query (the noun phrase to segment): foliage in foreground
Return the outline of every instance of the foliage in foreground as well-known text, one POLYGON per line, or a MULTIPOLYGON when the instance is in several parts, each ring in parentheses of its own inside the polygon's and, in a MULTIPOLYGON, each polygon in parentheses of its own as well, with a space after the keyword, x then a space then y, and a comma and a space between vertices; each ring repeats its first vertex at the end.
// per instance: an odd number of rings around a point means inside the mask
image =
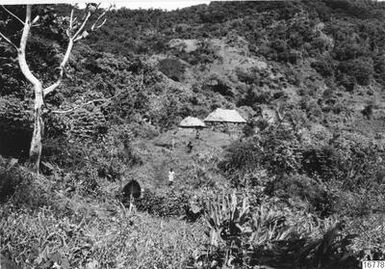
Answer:
POLYGON ((259 265, 272 266, 276 268, 358 268, 358 253, 354 253, 351 247, 353 239, 358 236, 351 234, 345 234, 344 229, 344 224, 331 219, 323 220, 306 215, 299 212, 295 213, 287 208, 277 206, 277 201, 273 203, 267 201, 252 210, 246 197, 239 201, 234 192, 232 195, 219 196, 213 201, 209 203, 206 219, 207 233, 210 238, 210 242, 203 251, 192 260, 194 268, 224 268, 228 267, 245 268, 259 265))
MULTIPOLYGON (((129 213, 107 190, 103 191, 102 184, 96 191, 72 190, 65 189, 66 183, 57 174, 50 177, 39 176, 19 186, 11 199, 1 207, 0 236, 1 254, 7 254, 19 264, 28 267, 50 268, 56 264, 62 268, 149 268, 155 265, 159 268, 185 268, 189 265, 195 268, 219 268, 235 266, 239 268, 260 265, 267 265, 279 268, 355 268, 358 260, 370 257, 359 248, 352 248, 352 240, 357 238, 332 217, 322 220, 305 209, 299 210, 285 204, 285 199, 267 199, 260 201, 253 193, 246 197, 244 193, 228 195, 220 195, 212 200, 206 199, 204 207, 205 212, 204 224, 199 220, 193 223, 167 218, 161 218, 138 212, 129 213), (206 229, 207 235, 202 234, 206 229)), ((150 192, 137 203, 138 209, 147 211, 155 215, 159 213, 175 217, 186 212, 173 211, 181 202, 187 203, 188 199, 174 201, 172 196, 163 198, 150 192), (164 212, 154 212, 164 206, 164 212), (150 208, 142 208, 143 202, 150 208)), ((381 257, 384 252, 377 246, 368 253, 374 257, 381 257)), ((27 170, 23 172, 24 177, 30 175, 27 170)), ((374 227, 370 225, 365 228, 370 231, 374 227)))
MULTIPOLYGON (((65 269, 74 268, 152 268, 156 266, 160 268, 181 268, 193 251, 206 241, 199 223, 189 224, 183 221, 168 219, 155 218, 145 213, 130 212, 114 198, 99 193, 99 197, 71 194, 62 191, 54 192, 48 189, 41 192, 49 191, 46 196, 47 201, 46 205, 33 205, 26 203, 22 200, 17 202, 19 193, 0 208, 0 252, 9 256, 18 264, 27 268, 50 268, 54 266, 65 269)), ((30 189, 23 189, 31 192, 32 198, 37 193, 30 189)), ((44 186, 49 186, 50 182, 44 182, 44 186)))

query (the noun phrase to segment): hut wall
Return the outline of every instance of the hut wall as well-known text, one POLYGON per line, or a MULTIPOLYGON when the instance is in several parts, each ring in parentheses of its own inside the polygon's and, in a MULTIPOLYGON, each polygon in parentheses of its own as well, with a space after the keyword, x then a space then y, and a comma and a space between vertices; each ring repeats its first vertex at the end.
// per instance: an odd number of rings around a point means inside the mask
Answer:
POLYGON ((210 129, 214 131, 222 132, 227 133, 227 132, 234 133, 241 133, 243 129, 244 125, 243 123, 236 123, 218 122, 206 122, 206 126, 210 129))

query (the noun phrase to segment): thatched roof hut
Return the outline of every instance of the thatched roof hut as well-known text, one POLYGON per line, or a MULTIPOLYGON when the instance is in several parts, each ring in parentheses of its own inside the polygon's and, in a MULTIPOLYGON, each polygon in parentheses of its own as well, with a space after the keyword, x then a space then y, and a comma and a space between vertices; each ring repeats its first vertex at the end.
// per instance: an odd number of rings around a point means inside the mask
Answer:
POLYGON ((188 116, 180 122, 179 127, 186 128, 202 128, 206 127, 206 124, 201 120, 195 117, 188 116))
POLYGON ((232 110, 217 108, 217 109, 208 115, 204 120, 204 122, 217 123, 246 123, 246 120, 242 118, 242 117, 236 110, 232 110))

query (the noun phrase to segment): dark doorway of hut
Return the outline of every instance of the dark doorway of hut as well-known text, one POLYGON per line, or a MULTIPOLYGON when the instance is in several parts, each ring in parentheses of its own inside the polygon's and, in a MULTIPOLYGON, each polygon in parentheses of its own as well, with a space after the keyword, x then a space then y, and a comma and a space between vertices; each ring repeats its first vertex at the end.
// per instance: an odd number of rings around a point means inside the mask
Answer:
POLYGON ((135 180, 132 180, 129 182, 123 187, 122 192, 122 201, 125 207, 128 203, 128 209, 130 215, 133 208, 134 200, 139 198, 141 194, 141 188, 139 183, 135 180))

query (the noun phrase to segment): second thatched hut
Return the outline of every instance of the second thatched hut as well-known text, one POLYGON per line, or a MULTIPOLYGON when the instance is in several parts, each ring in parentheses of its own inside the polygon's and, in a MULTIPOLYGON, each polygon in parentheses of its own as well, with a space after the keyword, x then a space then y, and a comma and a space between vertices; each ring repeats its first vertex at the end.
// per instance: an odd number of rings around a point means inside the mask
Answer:
POLYGON ((219 131, 230 131, 228 132, 237 131, 241 131, 246 121, 236 110, 233 110, 217 108, 217 109, 208 115, 204 120, 204 121, 209 128, 219 131))

